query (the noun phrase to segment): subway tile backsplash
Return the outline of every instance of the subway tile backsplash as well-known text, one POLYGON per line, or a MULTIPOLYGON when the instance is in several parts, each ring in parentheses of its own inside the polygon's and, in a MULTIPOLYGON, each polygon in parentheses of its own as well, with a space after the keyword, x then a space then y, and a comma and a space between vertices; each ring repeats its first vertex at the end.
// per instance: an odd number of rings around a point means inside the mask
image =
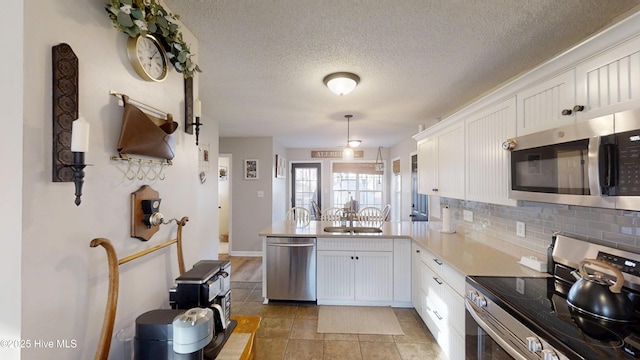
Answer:
POLYGON ((560 231, 565 235, 587 241, 640 253, 640 212, 634 211, 605 209, 531 202, 519 202, 517 207, 491 204, 445 198, 441 198, 441 206, 448 205, 452 210, 452 223, 459 228, 465 228, 479 232, 509 243, 517 245, 541 254, 545 254, 550 243, 553 233, 560 231), (523 221, 526 226, 526 238, 516 236, 516 221, 523 221), (473 210, 473 223, 467 222, 463 220, 463 210, 473 210))

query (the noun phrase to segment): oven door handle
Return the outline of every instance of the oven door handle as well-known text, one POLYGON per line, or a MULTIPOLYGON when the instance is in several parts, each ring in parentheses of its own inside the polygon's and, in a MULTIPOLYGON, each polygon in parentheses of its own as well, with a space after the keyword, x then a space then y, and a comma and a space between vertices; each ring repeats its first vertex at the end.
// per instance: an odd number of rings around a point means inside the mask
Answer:
POLYGON ((506 341, 497 334, 489 324, 483 319, 481 314, 477 313, 469 299, 465 299, 465 307, 469 313, 477 323, 500 347, 511 355, 514 359, 521 360, 529 360, 529 358, 521 354, 506 341))

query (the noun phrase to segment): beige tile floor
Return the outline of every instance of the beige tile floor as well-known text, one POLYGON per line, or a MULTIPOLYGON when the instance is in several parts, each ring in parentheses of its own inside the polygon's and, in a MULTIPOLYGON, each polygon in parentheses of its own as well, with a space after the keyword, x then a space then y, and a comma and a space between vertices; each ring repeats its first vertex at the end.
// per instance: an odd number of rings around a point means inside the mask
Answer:
POLYGON ((359 359, 374 360, 447 359, 414 309, 393 308, 405 334, 400 336, 384 335, 328 334, 316 333, 318 314, 318 308, 314 303, 294 302, 272 302, 267 305, 262 304, 261 282, 246 282, 232 281, 232 315, 262 316, 260 328, 256 336, 257 360, 286 359, 322 360, 337 359, 344 360, 359 359))

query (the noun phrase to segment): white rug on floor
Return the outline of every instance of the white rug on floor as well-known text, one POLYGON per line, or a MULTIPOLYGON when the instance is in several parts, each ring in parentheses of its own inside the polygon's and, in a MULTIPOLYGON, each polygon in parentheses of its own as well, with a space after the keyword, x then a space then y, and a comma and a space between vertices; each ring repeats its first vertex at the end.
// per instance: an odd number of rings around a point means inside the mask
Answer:
POLYGON ((317 333, 340 333, 363 334, 398 335, 404 335, 399 323, 391 307, 372 307, 350 306, 319 306, 317 333))

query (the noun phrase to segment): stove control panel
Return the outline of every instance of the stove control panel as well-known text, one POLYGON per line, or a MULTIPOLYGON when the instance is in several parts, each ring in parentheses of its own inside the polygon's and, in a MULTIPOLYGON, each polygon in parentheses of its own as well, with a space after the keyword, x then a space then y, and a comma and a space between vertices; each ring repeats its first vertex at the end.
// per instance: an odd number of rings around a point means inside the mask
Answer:
POLYGON ((477 306, 481 308, 486 307, 487 305, 487 301, 485 297, 481 295, 480 294, 479 292, 475 290, 470 290, 472 291, 468 291, 467 297, 477 306))
POLYGON ((607 262, 613 265, 618 268, 621 272, 629 274, 640 278, 640 261, 635 260, 616 255, 610 254, 602 251, 598 251, 597 259, 607 262))

